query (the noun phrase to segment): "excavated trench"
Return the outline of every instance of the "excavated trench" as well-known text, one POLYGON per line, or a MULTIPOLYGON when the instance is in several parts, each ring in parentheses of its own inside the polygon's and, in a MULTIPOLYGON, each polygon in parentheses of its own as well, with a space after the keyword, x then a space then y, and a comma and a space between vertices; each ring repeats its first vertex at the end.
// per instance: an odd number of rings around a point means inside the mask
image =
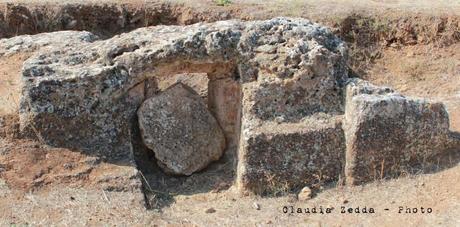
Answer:
POLYGON ((19 35, 30 34, 67 30, 89 31, 103 38, 107 38, 142 27, 160 25, 187 25, 200 22, 209 22, 221 20, 226 20, 232 18, 231 13, 219 11, 208 13, 202 13, 180 4, 164 3, 154 3, 147 6, 141 1, 139 2, 133 1, 133 3, 118 4, 114 3, 101 4, 95 3, 29 3, 25 4, 7 3, 0 3, 0 22, 0 38, 6 38, 19 35))

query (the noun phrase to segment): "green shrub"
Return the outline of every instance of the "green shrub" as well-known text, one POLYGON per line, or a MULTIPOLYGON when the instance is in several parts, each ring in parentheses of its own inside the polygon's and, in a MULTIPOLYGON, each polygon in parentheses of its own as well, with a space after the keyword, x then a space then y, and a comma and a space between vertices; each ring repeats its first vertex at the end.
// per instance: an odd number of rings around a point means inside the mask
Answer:
POLYGON ((231 0, 215 0, 216 4, 220 6, 223 6, 228 5, 232 3, 231 0))

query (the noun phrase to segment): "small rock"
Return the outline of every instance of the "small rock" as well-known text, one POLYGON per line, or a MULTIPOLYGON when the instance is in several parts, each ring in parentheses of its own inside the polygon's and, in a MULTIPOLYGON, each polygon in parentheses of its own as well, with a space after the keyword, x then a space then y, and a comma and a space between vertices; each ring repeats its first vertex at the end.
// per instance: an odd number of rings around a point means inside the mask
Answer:
POLYGON ((70 28, 75 28, 78 22, 77 20, 71 20, 71 21, 67 23, 67 28, 72 29, 70 28))
POLYGON ((311 199, 312 193, 311 189, 309 187, 305 187, 299 192, 298 196, 298 200, 303 201, 305 201, 311 199))
POLYGON ((275 121, 279 124, 284 122, 285 121, 284 117, 280 116, 279 116, 275 118, 275 121))
POLYGON ((396 43, 392 43, 391 42, 390 47, 397 48, 401 47, 400 46, 400 44, 396 43))
POLYGON ((0 148, 0 155, 4 155, 8 153, 8 150, 5 148, 0 148))
POLYGON ((213 208, 209 208, 204 212, 207 213, 214 213, 217 211, 213 208))
POLYGON ((256 210, 260 210, 260 204, 259 204, 255 202, 254 201, 253 206, 256 210))
POLYGON ((65 163, 63 166, 64 169, 72 169, 74 167, 73 163, 65 163))
POLYGON ((101 162, 100 158, 96 157, 88 157, 84 160, 84 164, 88 165, 92 167, 93 167, 100 163, 101 162))

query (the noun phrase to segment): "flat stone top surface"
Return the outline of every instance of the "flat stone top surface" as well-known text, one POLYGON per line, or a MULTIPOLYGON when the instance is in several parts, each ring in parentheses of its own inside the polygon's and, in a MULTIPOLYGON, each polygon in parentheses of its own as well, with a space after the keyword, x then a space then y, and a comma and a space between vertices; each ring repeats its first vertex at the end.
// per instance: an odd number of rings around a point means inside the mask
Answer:
MULTIPOLYGON (((273 59, 261 57, 254 59, 256 55, 269 56, 280 55, 282 59, 295 57, 295 55, 305 55, 308 59, 308 53, 319 48, 324 48, 331 52, 341 55, 346 55, 343 42, 333 35, 327 28, 303 19, 276 18, 271 20, 246 22, 236 21, 224 21, 208 24, 201 23, 189 26, 159 26, 143 28, 116 36, 111 39, 76 45, 69 45, 64 48, 52 48, 45 53, 30 59, 25 64, 24 69, 26 77, 51 79, 77 77, 86 77, 100 74, 104 71, 116 69, 120 71, 126 71, 131 75, 135 75, 153 68, 155 65, 175 61, 172 59, 201 62, 226 62, 231 61, 242 62, 253 61, 256 65, 273 64, 273 59)), ((145 78, 137 78, 128 82, 135 83, 145 78)), ((274 72, 281 74, 285 72, 274 72)), ((59 33, 54 34, 59 37, 59 33)))
POLYGON ((270 135, 279 134, 302 133, 306 133, 310 131, 318 131, 324 129, 337 127, 335 126, 342 124, 343 116, 337 115, 317 114, 303 119, 299 122, 293 123, 279 123, 275 121, 268 121, 261 125, 252 129, 252 133, 257 134, 265 134, 270 135))

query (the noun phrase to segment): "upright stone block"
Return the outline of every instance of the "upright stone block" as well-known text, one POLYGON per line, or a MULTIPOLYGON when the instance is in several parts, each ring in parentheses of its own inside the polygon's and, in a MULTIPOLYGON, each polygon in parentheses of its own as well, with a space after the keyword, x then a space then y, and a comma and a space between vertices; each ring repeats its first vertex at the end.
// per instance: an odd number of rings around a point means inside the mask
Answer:
POLYGON ((238 181, 240 190, 244 192, 251 192, 264 195, 275 195, 300 189, 305 186, 315 187, 325 183, 338 180, 342 174, 345 158, 345 138, 341 125, 340 118, 333 118, 323 122, 315 119, 304 123, 267 124, 245 136, 243 141, 244 145, 240 151, 238 181))
POLYGON ((360 184, 378 179, 397 176, 404 172, 410 172, 411 168, 421 165, 431 157, 445 150, 449 140, 449 119, 445 107, 440 103, 433 103, 423 100, 410 99, 386 89, 376 87, 361 81, 348 85, 347 91, 347 99, 345 119, 345 129, 347 141, 346 165, 345 170, 347 184, 360 184))

